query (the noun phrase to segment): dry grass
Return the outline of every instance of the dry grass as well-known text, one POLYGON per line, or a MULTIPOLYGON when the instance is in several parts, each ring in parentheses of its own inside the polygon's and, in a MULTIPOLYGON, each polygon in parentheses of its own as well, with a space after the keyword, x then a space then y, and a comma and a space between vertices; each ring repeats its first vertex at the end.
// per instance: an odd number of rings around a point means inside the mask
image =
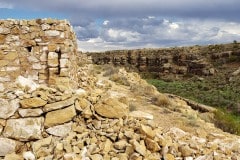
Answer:
POLYGON ((134 93, 138 95, 151 96, 151 97, 155 95, 156 95, 157 91, 155 87, 151 85, 147 84, 134 84, 132 85, 131 86, 131 91, 134 93))
POLYGON ((161 107, 163 106, 166 107, 171 105, 171 101, 166 95, 162 94, 158 94, 157 96, 153 97, 153 99, 152 99, 154 104, 158 106, 162 106, 161 107))

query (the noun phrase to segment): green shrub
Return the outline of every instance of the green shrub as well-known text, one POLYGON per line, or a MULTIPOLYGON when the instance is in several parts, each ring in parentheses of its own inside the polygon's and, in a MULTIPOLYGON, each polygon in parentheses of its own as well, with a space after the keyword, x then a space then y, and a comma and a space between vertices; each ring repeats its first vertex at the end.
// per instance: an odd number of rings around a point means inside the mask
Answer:
POLYGON ((220 128, 224 131, 234 134, 240 135, 240 117, 232 114, 223 109, 218 109, 214 114, 214 120, 215 118, 214 123, 215 125, 220 128))

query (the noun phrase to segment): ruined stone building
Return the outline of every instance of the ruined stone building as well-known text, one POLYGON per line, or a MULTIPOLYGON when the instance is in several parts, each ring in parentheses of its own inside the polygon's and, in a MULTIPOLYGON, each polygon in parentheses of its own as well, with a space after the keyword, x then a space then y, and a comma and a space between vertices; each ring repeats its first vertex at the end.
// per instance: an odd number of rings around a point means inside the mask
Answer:
POLYGON ((19 75, 32 80, 39 84, 50 84, 61 83, 72 87, 76 87, 77 57, 77 46, 75 34, 68 21, 64 20, 43 19, 31 20, 14 20, 11 19, 7 20, 0 20, 0 91, 2 92, 14 82, 19 75))

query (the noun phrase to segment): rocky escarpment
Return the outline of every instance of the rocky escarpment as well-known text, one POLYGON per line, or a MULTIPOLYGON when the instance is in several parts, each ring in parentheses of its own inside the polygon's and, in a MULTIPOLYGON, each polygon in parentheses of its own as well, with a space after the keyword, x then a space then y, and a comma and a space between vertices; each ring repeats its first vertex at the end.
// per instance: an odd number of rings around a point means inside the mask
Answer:
POLYGON ((233 44, 218 45, 200 46, 184 47, 180 47, 161 49, 148 49, 126 50, 121 50, 109 51, 98 53, 88 53, 88 55, 92 57, 93 64, 113 64, 119 66, 124 66, 128 68, 137 68, 138 71, 142 72, 146 72, 155 73, 161 75, 171 74, 182 75, 190 74, 203 76, 210 75, 214 75, 219 68, 215 68, 216 64, 222 64, 226 63, 230 61, 240 61, 240 43, 235 43, 233 44))

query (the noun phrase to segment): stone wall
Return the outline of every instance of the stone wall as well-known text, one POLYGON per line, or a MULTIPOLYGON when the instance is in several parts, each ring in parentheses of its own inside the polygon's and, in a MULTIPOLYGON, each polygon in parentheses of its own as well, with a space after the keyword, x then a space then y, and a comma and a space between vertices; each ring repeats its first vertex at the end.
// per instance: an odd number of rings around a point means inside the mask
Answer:
POLYGON ((39 84, 53 84, 60 83, 72 87, 76 87, 77 77, 77 48, 76 37, 68 21, 64 20, 44 19, 38 19, 34 20, 0 20, 0 92, 2 92, 12 84, 19 75, 33 80, 39 84))

